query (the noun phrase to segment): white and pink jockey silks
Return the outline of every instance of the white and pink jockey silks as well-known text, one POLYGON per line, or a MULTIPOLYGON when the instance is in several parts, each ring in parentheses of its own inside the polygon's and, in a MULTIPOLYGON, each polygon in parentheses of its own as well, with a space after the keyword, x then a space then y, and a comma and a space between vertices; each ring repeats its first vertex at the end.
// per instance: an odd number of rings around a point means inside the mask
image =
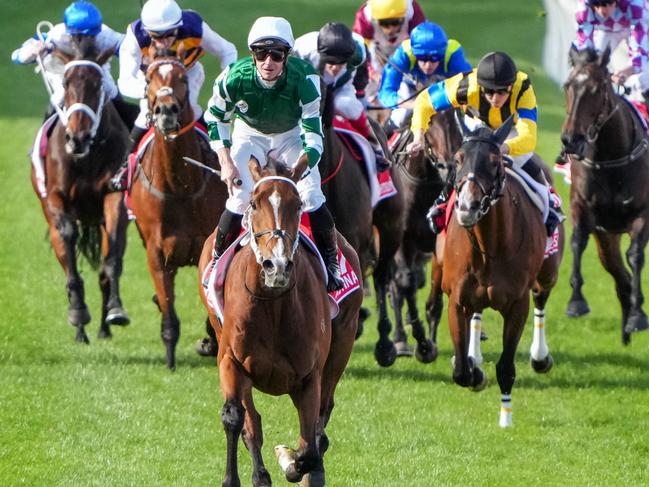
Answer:
MULTIPOLYGON (((575 16, 577 23, 577 31, 574 45, 579 50, 591 47, 601 52, 609 43, 612 51, 622 39, 627 39, 630 61, 637 74, 645 70, 649 59, 649 7, 646 0, 617 0, 617 5, 613 13, 609 18, 605 19, 597 15, 594 9, 586 4, 586 0, 579 0, 575 16)), ((646 84, 643 89, 649 88, 646 84)))

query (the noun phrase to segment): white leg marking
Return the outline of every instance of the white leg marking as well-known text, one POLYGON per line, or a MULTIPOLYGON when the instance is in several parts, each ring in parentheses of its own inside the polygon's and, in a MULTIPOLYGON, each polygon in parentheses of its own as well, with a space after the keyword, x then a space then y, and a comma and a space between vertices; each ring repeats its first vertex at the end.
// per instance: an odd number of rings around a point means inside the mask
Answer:
POLYGON ((468 356, 473 358, 474 364, 477 368, 481 365, 483 361, 483 357, 481 353, 480 341, 481 329, 481 313, 474 313, 471 319, 470 324, 470 339, 468 351, 468 356))
POLYGON ((533 360, 539 361, 545 359, 549 353, 549 349, 546 342, 545 333, 545 311, 534 308, 534 320, 533 341, 530 350, 530 355, 533 360))

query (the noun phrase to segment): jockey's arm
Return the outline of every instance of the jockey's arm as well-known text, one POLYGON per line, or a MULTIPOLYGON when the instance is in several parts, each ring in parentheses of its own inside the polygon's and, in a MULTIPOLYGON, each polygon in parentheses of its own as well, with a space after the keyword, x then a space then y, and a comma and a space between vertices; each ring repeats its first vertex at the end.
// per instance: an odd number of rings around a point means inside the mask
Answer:
POLYGON ((215 32, 203 21, 202 26, 203 34, 201 42, 201 46, 209 53, 219 58, 221 62, 221 68, 222 70, 237 60, 237 50, 234 44, 228 41, 215 32))
POLYGON ((130 26, 129 26, 126 34, 120 46, 119 57, 119 71, 118 86, 119 90, 123 95, 131 98, 140 99, 145 98, 146 84, 145 75, 141 70, 142 56, 140 48, 130 26))
POLYGON ((454 49, 450 55, 446 72, 446 76, 449 77, 459 74, 459 73, 471 71, 473 68, 466 58, 463 47, 455 39, 449 39, 449 49, 454 49))
POLYGON ((12 52, 11 58, 13 63, 18 64, 30 64, 35 62, 38 55, 47 52, 48 49, 46 43, 38 39, 33 38, 29 38, 17 49, 12 52))
POLYGON ((518 119, 515 126, 517 135, 505 141, 503 145, 507 146, 507 153, 514 157, 532 152, 536 149, 537 139, 537 108, 535 94, 531 85, 521 97, 517 106, 517 113, 518 119))
POLYGON ((301 133, 303 140, 304 149, 301 155, 306 154, 308 157, 308 164, 310 169, 314 168, 319 161, 323 151, 323 136, 320 109, 321 100, 320 85, 320 77, 316 74, 311 74, 306 76, 299 88, 300 105, 302 109, 301 124, 301 133))
POLYGON ((403 79, 404 73, 410 72, 410 61, 402 46, 400 46, 391 57, 384 69, 378 96, 380 102, 384 107, 393 108, 399 101, 399 97, 398 92, 403 79))
POLYGON ((586 48, 594 48, 593 38, 594 28, 593 22, 595 21, 593 11, 583 0, 578 3, 575 16, 577 27, 575 39, 573 42, 573 46, 578 50, 582 50, 586 48))
POLYGON ((629 51, 630 66, 625 71, 626 76, 643 72, 647 67, 647 63, 649 63, 649 38, 647 35, 647 29, 649 25, 649 8, 644 0, 634 0, 632 3, 630 10, 631 15, 630 24, 630 34, 627 40, 629 51))

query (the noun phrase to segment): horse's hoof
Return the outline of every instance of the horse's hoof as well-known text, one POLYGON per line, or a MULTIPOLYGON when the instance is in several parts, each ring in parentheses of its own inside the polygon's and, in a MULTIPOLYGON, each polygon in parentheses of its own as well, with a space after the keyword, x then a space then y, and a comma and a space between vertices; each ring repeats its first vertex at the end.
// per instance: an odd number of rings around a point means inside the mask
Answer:
POLYGON ((299 483, 299 487, 321 487, 325 485, 325 475, 324 471, 313 471, 305 475, 299 483))
POLYGON ((549 353, 544 359, 538 360, 530 359, 531 366, 536 373, 547 373, 552 369, 553 365, 553 358, 549 353))
POLYGON ((207 357, 216 357, 218 353, 218 344, 212 341, 209 337, 205 337, 196 343, 196 351, 200 356, 207 357))
POLYGON ((438 353, 437 345, 430 340, 426 340, 423 342, 417 344, 415 355, 418 361, 425 364, 430 363, 436 360, 438 353))
POLYGON ((101 340, 108 339, 112 339, 112 334, 110 330, 110 328, 106 327, 106 329, 101 329, 98 331, 97 338, 101 340))
POLYGON ((109 310, 106 316, 106 323, 110 325, 125 326, 130 324, 130 319, 127 314, 125 310, 121 307, 114 307, 109 310))
POLYGON ((253 474, 253 487, 271 487, 272 483, 270 475, 266 469, 262 467, 259 472, 253 474))
POLYGON ((631 334, 623 331, 622 336, 622 343, 624 346, 628 346, 630 344, 631 340, 631 334))
POLYGON ((575 301, 570 301, 567 307, 566 312, 566 316, 573 318, 577 318, 590 313, 590 308, 585 300, 573 300, 575 301))
POLYGON ((487 384, 487 377, 485 373, 479 368, 477 367, 473 369, 473 384, 470 389, 474 392, 478 392, 482 391, 486 388, 487 384))
POLYGON ((69 324, 75 327, 85 326, 87 324, 91 321, 91 316, 86 305, 82 308, 76 309, 68 309, 68 320, 69 324))
POLYGON ((78 327, 77 332, 75 337, 75 341, 78 343, 89 344, 90 342, 86 333, 83 327, 78 327))
POLYGON ((413 351, 412 347, 410 347, 406 341, 398 341, 394 342, 395 350, 396 348, 397 357, 409 357, 413 356, 413 351))
POLYGON ((643 312, 631 315, 627 320, 624 330, 625 333, 631 333, 645 330, 649 328, 649 321, 646 316, 643 312))
POLYGON ((480 341, 487 341, 488 339, 488 335, 483 331, 485 330, 481 330, 480 337, 480 341))
POLYGON ((388 367, 394 364, 397 356, 397 352, 393 342, 389 340, 377 342, 374 353, 376 361, 380 366, 384 367, 388 367))

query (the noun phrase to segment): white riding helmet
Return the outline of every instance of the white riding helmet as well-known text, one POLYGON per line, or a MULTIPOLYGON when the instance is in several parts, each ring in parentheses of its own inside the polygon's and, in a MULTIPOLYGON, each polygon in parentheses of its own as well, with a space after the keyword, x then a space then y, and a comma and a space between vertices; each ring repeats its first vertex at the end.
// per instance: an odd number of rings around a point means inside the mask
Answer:
POLYGON ((293 48, 294 40, 290 23, 286 19, 279 17, 260 17, 254 23, 248 36, 248 47, 252 49, 253 45, 268 47, 284 47, 289 50, 293 48))
POLYGON ((173 0, 148 0, 144 5, 141 12, 141 20, 145 30, 155 32, 163 32, 171 30, 182 25, 182 11, 178 4, 173 0))

